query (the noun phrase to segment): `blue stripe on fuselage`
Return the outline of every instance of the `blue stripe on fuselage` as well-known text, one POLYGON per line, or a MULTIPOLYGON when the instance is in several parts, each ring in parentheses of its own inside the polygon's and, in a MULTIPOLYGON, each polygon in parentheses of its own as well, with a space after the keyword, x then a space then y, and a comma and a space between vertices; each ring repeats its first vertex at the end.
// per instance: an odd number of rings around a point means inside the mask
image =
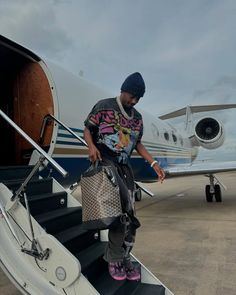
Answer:
MULTIPOLYGON (((90 163, 88 158, 73 158, 59 157, 54 159, 69 173, 68 177, 64 178, 57 172, 53 168, 53 172, 52 176, 56 178, 58 181, 64 185, 69 185, 79 180, 82 173, 88 168, 90 163)), ((133 170, 135 178, 138 181, 148 182, 157 180, 156 174, 150 166, 148 162, 147 162, 142 158, 131 158, 131 163, 133 170)), ((192 162, 190 158, 177 158, 179 159, 171 158, 155 158, 160 164, 162 168, 166 168, 170 165, 185 164, 192 162)), ((43 172, 46 176, 47 171, 43 172)))

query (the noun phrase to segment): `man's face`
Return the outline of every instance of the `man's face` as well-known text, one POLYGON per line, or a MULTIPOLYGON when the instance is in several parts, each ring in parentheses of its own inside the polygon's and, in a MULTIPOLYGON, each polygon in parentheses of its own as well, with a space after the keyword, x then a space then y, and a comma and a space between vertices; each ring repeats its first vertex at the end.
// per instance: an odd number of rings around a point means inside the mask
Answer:
POLYGON ((135 97, 135 96, 127 92, 122 92, 120 96, 120 98, 122 105, 126 108, 131 108, 138 103, 139 99, 140 99, 139 97, 135 97))

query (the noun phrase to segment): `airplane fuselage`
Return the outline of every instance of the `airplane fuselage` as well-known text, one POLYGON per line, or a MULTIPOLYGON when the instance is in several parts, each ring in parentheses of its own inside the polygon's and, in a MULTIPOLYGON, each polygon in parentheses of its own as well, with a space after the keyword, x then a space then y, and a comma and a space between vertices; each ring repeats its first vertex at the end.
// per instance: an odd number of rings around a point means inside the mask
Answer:
MULTIPOLYGON (((59 112, 55 115, 78 135, 82 137, 83 135, 84 124, 83 123, 91 109, 98 100, 105 98, 112 97, 112 95, 101 90, 83 79, 63 70, 59 67, 49 63, 49 69, 52 75, 56 88, 57 92, 54 97, 55 103, 59 112)), ((143 111, 137 107, 142 114, 144 123, 144 134, 142 142, 155 159, 159 161, 160 165, 164 168, 172 165, 189 163, 195 159, 197 155, 197 148, 192 145, 188 137, 181 134, 174 127, 159 119, 150 113, 143 111)), ((59 163, 63 167, 72 175, 79 174, 89 166, 87 148, 60 126, 56 126, 50 149, 53 156, 59 163)), ((131 163, 137 180, 147 181, 156 180, 156 175, 147 163, 134 151, 131 159, 131 163)))
MULTIPOLYGON (((87 148, 58 124, 54 122, 47 124, 43 139, 39 137, 44 117, 48 114, 52 114, 75 132, 78 136, 83 136, 84 120, 93 106, 98 100, 119 95, 118 93, 112 95, 88 82, 84 79, 69 72, 50 62, 45 63, 42 59, 23 47, 1 36, 0 43, 0 54, 6 58, 1 58, 1 80, 3 87, 0 96, 4 97, 1 102, 0 109, 8 114, 27 134, 44 148, 63 168, 69 172, 69 177, 62 181, 68 184, 78 180, 79 176, 89 166, 87 148)), ((155 159, 159 161, 160 165, 165 168, 171 165, 189 163, 197 157, 197 148, 192 145, 188 137, 181 134, 175 128, 151 114, 137 108, 143 116, 144 126, 144 134, 142 142, 155 159)), ((30 145, 17 135, 11 132, 10 137, 5 130, 4 134, 7 138, 6 146, 1 149, 6 155, 2 164, 17 164, 26 163, 32 152, 30 145), (15 145, 15 149, 9 147, 15 145)), ((134 151, 131 160, 136 179, 146 181, 156 180, 156 175, 147 163, 134 151)))

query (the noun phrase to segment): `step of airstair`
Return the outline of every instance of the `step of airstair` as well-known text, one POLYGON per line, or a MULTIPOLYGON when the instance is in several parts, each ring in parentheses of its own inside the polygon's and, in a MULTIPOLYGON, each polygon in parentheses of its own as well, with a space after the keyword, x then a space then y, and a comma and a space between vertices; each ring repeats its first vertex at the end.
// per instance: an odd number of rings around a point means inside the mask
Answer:
MULTIPOLYGON (((37 222, 45 229, 47 233, 54 235, 80 262, 83 274, 101 295, 156 295, 165 295, 165 288, 159 285, 147 284, 140 282, 132 282, 127 280, 123 281, 116 281, 111 278, 108 272, 108 267, 103 258, 104 250, 107 243, 100 241, 100 235, 99 231, 88 231, 83 228, 82 219, 82 206, 68 207, 68 197, 66 191, 58 192, 53 192, 53 179, 50 178, 40 179, 37 174, 29 183, 26 190, 31 213, 37 222)), ((1 167, 0 172, 0 182, 4 182, 6 186, 13 191, 18 189, 22 182, 22 178, 26 177, 32 168, 25 167, 15 168, 6 167, 6 175, 4 171, 5 168, 1 167)), ((21 196, 21 201, 24 206, 24 201, 21 196)), ((136 267, 141 267, 138 263, 136 267)))
MULTIPOLYGON (((52 180, 51 178, 47 178, 45 179, 34 179, 29 182, 26 188, 26 194, 29 195, 33 195, 51 193, 52 191, 52 180)), ((22 180, 8 180, 6 181, 2 181, 10 190, 15 191, 19 188, 22 183, 22 180)))
MULTIPOLYGON (((30 207, 30 211, 33 216, 42 214, 48 212, 67 207, 67 193, 65 192, 57 192, 55 193, 47 193, 36 195, 28 195, 28 202, 30 207)), ((25 202, 23 197, 21 197, 21 202, 24 206, 25 202)))
MULTIPOLYGON (((16 179, 23 180, 29 175, 33 167, 33 166, 28 165, 26 166, 0 166, 0 182, 16 179)), ((33 179, 38 179, 38 173, 36 173, 33 177, 33 179)))
POLYGON ((44 213, 39 215, 34 216, 35 218, 39 223, 47 232, 48 233, 52 234, 56 234, 69 228, 77 224, 81 223, 81 207, 65 207, 67 208, 63 208, 44 213))
POLYGON ((59 232, 60 233, 55 234, 55 236, 68 250, 74 254, 87 248, 100 239, 100 235, 99 231, 92 230, 88 231, 84 229, 82 224, 81 224, 68 228, 67 230, 59 232))

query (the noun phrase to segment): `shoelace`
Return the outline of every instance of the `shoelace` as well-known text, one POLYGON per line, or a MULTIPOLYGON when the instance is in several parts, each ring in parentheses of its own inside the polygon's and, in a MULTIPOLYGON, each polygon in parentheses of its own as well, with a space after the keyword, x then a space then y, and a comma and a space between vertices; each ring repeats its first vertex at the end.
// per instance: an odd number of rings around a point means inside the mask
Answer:
POLYGON ((116 262, 118 263, 113 263, 115 264, 111 265, 111 268, 114 268, 114 271, 117 272, 124 271, 124 268, 122 263, 120 262, 116 262))
POLYGON ((136 272, 135 268, 131 268, 133 269, 126 269, 126 272, 130 273, 133 274, 131 273, 136 273, 136 272))

